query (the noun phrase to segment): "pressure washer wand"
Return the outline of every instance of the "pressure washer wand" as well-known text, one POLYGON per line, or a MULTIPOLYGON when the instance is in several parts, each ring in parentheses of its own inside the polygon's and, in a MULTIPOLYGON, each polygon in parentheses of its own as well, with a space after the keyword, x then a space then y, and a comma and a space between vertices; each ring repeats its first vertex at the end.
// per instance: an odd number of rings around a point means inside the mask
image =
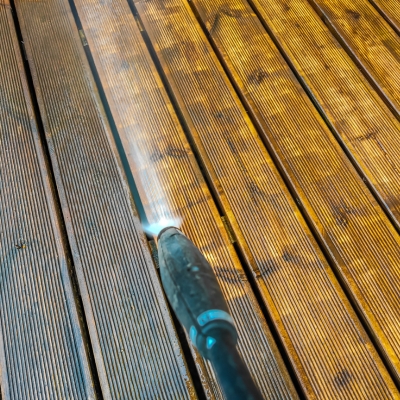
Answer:
POLYGON ((262 395, 253 380, 236 347, 238 334, 213 270, 205 258, 197 248, 181 231, 174 227, 169 227, 162 230, 158 236, 158 250, 161 278, 168 299, 179 320, 186 330, 192 342, 204 358, 210 361, 227 400, 262 399, 262 395))

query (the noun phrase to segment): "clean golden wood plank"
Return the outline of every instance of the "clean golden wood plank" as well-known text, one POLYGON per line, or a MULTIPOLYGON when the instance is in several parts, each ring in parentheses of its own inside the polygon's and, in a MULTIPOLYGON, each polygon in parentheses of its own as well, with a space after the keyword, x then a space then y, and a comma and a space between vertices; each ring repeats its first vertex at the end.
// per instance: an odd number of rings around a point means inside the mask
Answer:
POLYGON ((193 4, 209 33, 248 109, 258 126, 261 134, 270 151, 292 189, 296 193, 310 224, 324 246, 332 262, 357 307, 363 316, 398 380, 400 373, 400 311, 399 306, 400 270, 398 264, 400 257, 400 237, 369 191, 306 95, 255 15, 242 0, 193 0, 193 4))
POLYGON ((369 0, 374 6, 381 15, 391 26, 400 36, 400 8, 398 0, 369 0))
POLYGON ((272 2, 268 0, 253 0, 252 3, 284 54, 303 80, 311 95, 317 101, 321 113, 325 116, 337 138, 348 150, 348 154, 376 195, 396 226, 400 229, 400 124, 393 116, 359 70, 339 44, 306 0, 277 0, 272 2))
POLYGON ((398 114, 400 110, 400 42, 399 37, 367 0, 308 0, 347 51, 352 58, 362 70, 366 76, 389 106, 394 106, 398 114))
MULTIPOLYGON (((180 1, 136 2, 142 22, 154 44, 174 96, 205 166, 213 188, 235 229, 245 254, 252 268, 305 391, 309 397, 365 396, 390 397, 394 393, 391 381, 354 315, 328 266, 289 195, 244 110, 189 10, 180 1)), ((104 19, 100 33, 95 23, 99 15, 107 15, 108 9, 125 11, 124 0, 115 0, 107 6, 90 7, 90 20, 85 27, 90 47, 94 47, 101 78, 108 85, 108 97, 113 104, 113 113, 117 116, 121 132, 128 138, 124 148, 131 149, 143 140, 150 141, 155 127, 149 122, 144 126, 144 117, 133 127, 131 121, 138 121, 140 105, 152 93, 150 83, 159 78, 147 75, 140 80, 139 71, 151 70, 151 65, 142 63, 131 41, 135 37, 141 43, 141 38, 136 36, 133 19, 122 16, 104 19), (129 72, 119 72, 118 66, 129 61, 129 72), (118 55, 110 59, 107 53, 118 46, 118 55), (147 85, 147 89, 137 90, 138 85, 147 85), (109 28, 114 34, 114 39, 110 41, 109 28), (126 110, 120 104, 131 104, 126 110), (116 22, 108 28, 110 19, 116 22), (103 47, 107 43, 108 52, 103 47)), ((149 172, 158 170, 163 182, 171 182, 177 192, 182 192, 180 173, 172 174, 178 169, 168 159, 169 150, 162 148, 162 141, 158 139, 156 148, 135 150, 130 154, 132 168, 136 170, 144 164, 149 172), (151 154, 164 154, 164 176, 160 170, 159 161, 152 166, 151 154), (177 187, 175 180, 179 180, 181 188, 177 187)), ((142 196, 151 200, 147 207, 152 217, 157 204, 147 181, 142 188, 142 196)), ((140 106, 151 121, 162 112, 159 108, 150 109, 148 104, 140 106)), ((89 10, 79 12, 88 20, 89 10)), ((193 219, 190 208, 186 214, 188 218, 193 219)), ((135 175, 140 182, 141 172, 136 171, 135 175)), ((180 168, 186 170, 183 158, 180 168)), ((87 4, 82 0, 77 0, 77 4, 87 4)), ((176 140, 183 137, 175 132, 176 140)), ((161 137, 159 132, 152 141, 161 137)), ((173 140, 173 130, 168 140, 173 140)), ((184 148, 189 144, 183 139, 184 148)))
MULTIPOLYGON (((75 4, 103 87, 130 166, 150 223, 158 221, 161 217, 182 216, 184 220, 182 229, 200 248, 213 267, 240 333, 239 350, 266 398, 297 398, 249 284, 228 237, 216 207, 205 184, 187 141, 156 71, 126 0, 115 0, 102 3, 96 0, 76 0, 75 4)), ((206 363, 194 352, 207 396, 220 399, 222 395, 214 379, 210 364, 206 363)))

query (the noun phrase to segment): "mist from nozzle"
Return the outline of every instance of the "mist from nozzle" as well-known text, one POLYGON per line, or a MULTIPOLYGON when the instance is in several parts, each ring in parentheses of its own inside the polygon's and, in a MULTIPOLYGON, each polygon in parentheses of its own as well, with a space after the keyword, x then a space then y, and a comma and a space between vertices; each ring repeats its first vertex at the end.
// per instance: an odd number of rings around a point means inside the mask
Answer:
POLYGON ((163 217, 157 222, 156 223, 143 225, 143 228, 146 233, 153 236, 157 237, 162 230, 168 227, 174 227, 179 229, 181 227, 182 223, 182 218, 176 218, 170 219, 163 217))
POLYGON ((140 139, 140 130, 135 132, 135 141, 129 143, 130 147, 130 152, 136 164, 135 175, 135 183, 138 189, 139 195, 145 211, 147 222, 142 224, 142 228, 148 235, 156 237, 164 228, 171 227, 180 228, 182 224, 183 220, 181 216, 177 214, 175 209, 171 205, 170 193, 166 190, 165 184, 161 183, 156 168, 150 167, 154 161, 148 157, 148 152, 145 150, 146 142, 140 139))

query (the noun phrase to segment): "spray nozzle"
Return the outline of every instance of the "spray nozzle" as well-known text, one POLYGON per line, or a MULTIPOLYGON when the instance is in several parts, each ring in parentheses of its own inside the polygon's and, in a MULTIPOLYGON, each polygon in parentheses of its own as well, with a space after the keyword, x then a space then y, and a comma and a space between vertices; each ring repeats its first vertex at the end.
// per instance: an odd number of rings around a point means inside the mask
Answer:
POLYGON ((182 224, 182 218, 168 218, 162 217, 158 222, 143 226, 144 231, 147 233, 156 237, 158 237, 159 233, 166 228, 171 227, 180 228, 182 224))

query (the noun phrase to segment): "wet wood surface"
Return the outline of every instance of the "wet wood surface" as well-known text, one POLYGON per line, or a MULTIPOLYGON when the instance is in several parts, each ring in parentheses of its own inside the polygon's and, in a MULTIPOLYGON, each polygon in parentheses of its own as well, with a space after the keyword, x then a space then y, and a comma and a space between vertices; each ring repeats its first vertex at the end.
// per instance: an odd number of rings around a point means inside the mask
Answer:
POLYGON ((348 156, 352 161, 396 226, 400 228, 400 124, 395 116, 379 97, 371 86, 313 9, 306 1, 298 0, 285 1, 253 0, 252 3, 266 27, 289 63, 299 76, 310 96, 314 101, 336 137, 345 148, 348 156))
POLYGON ((397 0, 369 0, 370 2, 376 9, 380 14, 388 23, 399 36, 400 34, 400 8, 397 0))
MULTIPOLYGON (((92 347, 82 347, 82 358, 46 368, 67 377, 71 370, 77 376, 51 397, 65 398, 62 393, 76 390, 75 399, 91 387, 90 368, 96 368, 103 398, 197 398, 184 357, 193 357, 206 398, 223 399, 210 364, 199 356, 194 348, 183 355, 132 196, 137 191, 149 224, 170 217, 183 217, 182 231, 197 245, 212 265, 238 328, 240 352, 266 398, 353 399, 399 399, 400 369, 400 183, 399 62, 398 13, 388 0, 226 0, 44 0, 16 0, 16 9, 42 120, 61 206, 79 287, 92 347), (78 377, 85 351, 96 360, 78 377)), ((10 331, 3 322, 0 331, 0 365, 2 392, 5 398, 25 398, 21 390, 10 396, 10 331)), ((12 26, 11 5, 0 3, 0 26, 5 38, 12 26)), ((15 181, 2 154, 0 158, 0 184, 15 181)), ((17 152, 23 167, 32 162, 17 152)), ((77 323, 74 338, 82 345, 77 323)), ((3 40, 0 50, 12 48, 3 40)), ((11 86, 8 97, 20 89, 11 86)), ((46 262, 38 257, 39 271, 46 262)), ((22 380, 29 373, 20 367, 22 380)), ((0 135, 0 150, 6 145, 0 135)), ((20 62, 19 73, 25 75, 20 62)))
MULTIPOLYGON (((358 66, 373 85, 382 98, 399 113, 400 109, 400 38, 386 22, 374 7, 366 0, 308 0, 358 66)), ((397 1, 397 7, 393 2, 394 13, 398 13, 399 5, 397 1)))
MULTIPOLYGON (((199 247, 214 269, 239 331, 239 350, 262 391, 266 397, 291 398, 296 396, 281 361, 246 277, 228 237, 216 206, 206 185, 191 149, 147 49, 136 22, 127 3, 119 0, 104 4, 90 0, 78 0, 75 4, 103 87, 122 143, 122 149, 125 153, 146 212, 149 223, 157 222, 161 217, 183 217, 183 231, 199 247)), ((204 362, 194 352, 207 396, 218 398, 222 396, 209 364, 204 362)))
POLYGON ((30 95, 10 6, 7 1, 0 5, 0 376, 1 396, 2 400, 19 399, 37 399, 62 398, 89 399, 94 400, 95 396, 77 303, 74 298, 69 270, 70 266, 57 212, 56 201, 49 180, 50 171, 46 162, 30 95))
MULTIPOLYGON (((153 261, 132 200, 108 123, 95 86, 76 25, 68 2, 63 0, 36 1, 18 0, 16 6, 27 56, 32 73, 33 82, 60 201, 92 347, 92 351, 103 399, 196 398, 191 380, 153 261)), ((57 398, 75 398, 73 394, 61 396, 57 398)))
POLYGON ((222 0, 218 1, 194 0, 194 4, 245 103, 258 126, 262 137, 298 199, 313 230, 325 247, 334 266, 369 326, 390 360, 393 371, 399 376, 400 337, 399 333, 400 316, 397 305, 400 279, 397 259, 400 255, 400 238, 390 222, 323 121, 260 24, 255 14, 240 0, 227 2, 222 0), (253 79, 256 72, 262 79, 253 79))
MULTIPOLYGON (((340 300, 343 296, 323 258, 315 250, 316 245, 293 203, 283 200, 290 197, 284 190, 270 192, 277 185, 266 167, 273 162, 256 134, 251 135, 240 122, 239 114, 246 116, 238 101, 217 60, 188 6, 178 0, 160 1, 134 2, 139 16, 154 48, 177 106, 182 114, 197 152, 205 167, 209 180, 229 217, 243 249, 255 274, 266 303, 286 343, 294 365, 304 367, 297 370, 310 396, 352 396, 356 393, 368 393, 371 389, 363 379, 364 373, 356 369, 365 367, 365 360, 358 365, 349 359, 340 366, 330 364, 329 354, 349 354, 359 354, 360 359, 369 356, 357 344, 358 332, 348 332, 347 341, 342 339, 350 316, 340 300), (350 369, 354 379, 345 389, 337 386, 337 376, 350 369), (316 370, 307 364, 307 352, 317 351, 320 355, 316 370), (305 321, 303 315, 316 313, 316 303, 324 316, 324 321, 310 318, 305 321), (333 319, 338 324, 335 329, 325 330, 333 319), (331 341, 319 340, 329 334, 331 341), (207 96, 212 90, 219 96, 207 96), (309 289, 304 288, 305 281, 310 283, 309 289), (325 374, 322 380, 318 374, 325 374)), ((261 100, 280 125, 280 135, 289 139, 292 124, 298 121, 297 133, 303 136, 312 131, 330 134, 303 96, 290 95, 300 91, 292 82, 294 90, 289 88, 293 79, 264 32, 255 30, 256 18, 249 10, 240 6, 240 2, 194 2, 200 12, 208 5, 209 18, 201 17, 213 37, 224 37, 224 55, 233 63, 228 67, 234 72, 237 65, 246 70, 247 83, 258 88, 268 81, 277 95, 269 93, 261 100), (300 110, 305 113, 299 122, 289 110, 300 110)), ((344 165, 350 165, 346 158, 342 157, 344 165)), ((253 127, 247 118, 247 126, 253 127)), ((382 392, 375 396, 386 396, 382 392)), ((388 387, 393 386, 388 379, 388 387)))

